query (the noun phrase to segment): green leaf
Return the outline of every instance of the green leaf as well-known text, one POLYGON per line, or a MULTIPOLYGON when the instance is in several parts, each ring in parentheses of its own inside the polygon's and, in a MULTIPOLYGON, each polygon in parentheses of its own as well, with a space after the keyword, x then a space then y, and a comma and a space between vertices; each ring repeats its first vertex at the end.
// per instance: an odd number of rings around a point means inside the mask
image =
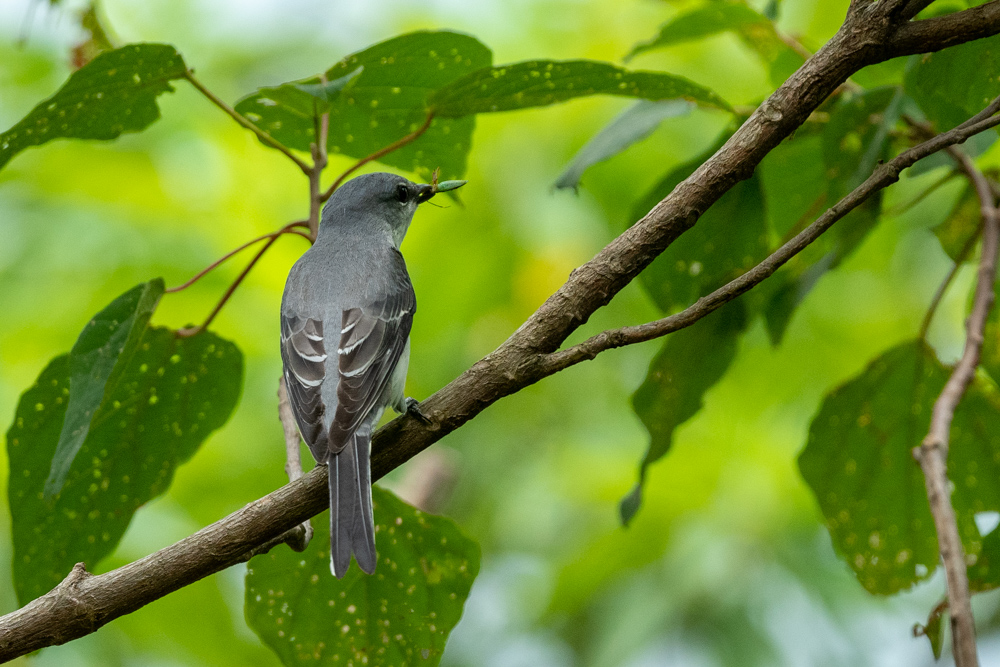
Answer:
POLYGON ((660 72, 631 71, 603 62, 581 60, 569 61, 535 60, 482 69, 460 79, 433 94, 428 102, 439 117, 454 118, 475 114, 538 107, 586 96, 604 94, 653 100, 682 99, 731 112, 731 106, 712 91, 683 77, 660 72))
POLYGON ((172 46, 161 44, 133 44, 99 54, 89 63, 74 73, 57 93, 39 104, 17 124, 0 135, 0 169, 21 150, 60 138, 111 140, 126 132, 139 132, 160 118, 156 99, 160 94, 173 90, 168 81, 184 77, 186 70, 185 62, 172 46))
MULTIPOLYGON (((686 306, 752 267, 767 254, 768 242, 765 207, 759 176, 755 174, 749 179, 738 183, 702 215, 695 226, 683 234, 640 274, 641 283, 660 309, 667 313, 686 306)), ((634 208, 632 219, 639 219, 693 172, 716 149, 714 149, 677 168, 647 194, 634 208)))
POLYGON ((632 397, 633 409, 642 421, 650 435, 650 445, 640 465, 638 481, 635 488, 622 501, 619 508, 623 524, 627 525, 639 508, 647 468, 662 457, 670 450, 675 429, 696 414, 702 407, 704 394, 721 379, 735 357, 740 336, 747 326, 749 320, 744 300, 735 300, 691 326, 668 335, 660 351, 651 363, 645 380, 632 397))
MULTIPOLYGON (((807 142, 785 167, 801 168, 803 180, 795 179, 769 191, 769 208, 780 208, 791 183, 797 182, 804 197, 809 201, 815 193, 822 207, 806 209, 803 216, 783 233, 782 241, 787 240, 813 221, 825 208, 833 205, 868 177, 879 161, 888 158, 889 132, 898 120, 902 101, 902 94, 896 88, 884 88, 862 93, 841 101, 831 112, 818 144, 807 142), (813 164, 823 163, 825 170, 818 180, 813 164)), ((764 310, 766 324, 773 344, 779 345, 796 309, 826 271, 835 268, 857 248, 878 222, 881 209, 881 193, 877 193, 847 215, 815 242, 791 260, 765 284, 762 294, 767 304, 764 310)))
MULTIPOLYGON (((837 551, 852 568, 862 585, 873 594, 892 594, 930 576, 939 561, 936 535, 926 496, 923 476, 911 453, 927 433, 931 409, 950 373, 925 344, 914 342, 895 347, 872 363, 861 375, 828 394, 811 425, 807 445, 798 459, 801 473, 818 500, 837 551)), ((975 523, 975 513, 1000 510, 1000 412, 995 394, 978 382, 969 389, 955 414, 950 437, 948 472, 954 486, 952 500, 966 553, 975 558, 982 550, 982 541, 975 523)))
POLYGON ((946 602, 936 606, 929 615, 926 625, 917 624, 914 628, 914 632, 915 636, 923 635, 928 638, 935 660, 939 660, 942 654, 944 641, 944 626, 943 622, 948 610, 946 602))
POLYGON ((964 248, 973 236, 977 234, 981 223, 982 217, 979 201, 972 187, 967 186, 946 219, 932 229, 946 254, 954 261, 958 261, 964 248))
POLYGON ((341 581, 330 574, 328 522, 325 515, 316 521, 314 538, 304 555, 280 547, 250 561, 246 577, 245 614, 249 625, 288 667, 299 665, 437 665, 450 632, 458 622, 480 563, 480 548, 450 520, 418 511, 376 485, 372 490, 379 560, 375 574, 366 576, 355 564, 341 581))
POLYGON ((319 108, 322 111, 329 109, 329 104, 335 101, 340 95, 343 90, 363 71, 363 67, 360 67, 354 71, 332 81, 315 83, 300 83, 286 84, 286 86, 292 87, 313 97, 323 103, 319 108))
MULTIPOLYGON (((363 158, 395 142, 419 128, 428 116, 428 95, 463 76, 492 64, 492 54, 487 47, 471 36, 449 31, 421 31, 398 36, 346 57, 324 73, 329 81, 337 81, 363 68, 343 94, 331 102, 328 147, 330 153, 363 158)), ((240 100, 235 108, 285 146, 307 152, 316 140, 311 91, 321 83, 318 76, 273 88, 264 88, 240 100)), ((427 176, 439 166, 442 178, 459 178, 464 174, 475 121, 471 118, 456 119, 436 118, 426 132, 413 142, 379 159, 382 163, 427 176)))
POLYGON ((47 500, 60 492, 74 460, 88 435, 91 423, 107 395, 113 392, 137 348, 140 340, 164 290, 163 279, 158 279, 138 285, 120 296, 96 315, 84 328, 69 355, 69 365, 71 380, 64 419, 44 491, 47 500))
POLYGON ((136 351, 95 416, 80 451, 69 470, 62 492, 51 503, 43 498, 44 479, 55 451, 71 394, 71 355, 56 356, 22 397, 6 441, 11 473, 8 490, 12 518, 14 584, 22 605, 58 585, 76 562, 85 562, 91 570, 115 548, 138 507, 167 489, 177 466, 190 458, 211 432, 224 424, 236 405, 242 384, 243 358, 236 346, 206 331, 189 338, 180 338, 167 328, 150 328, 145 331, 136 351))
POLYGON ((580 179, 586 169, 621 152, 650 135, 664 119, 685 115, 691 111, 693 104, 680 100, 653 101, 643 100, 630 107, 616 117, 585 145, 577 153, 554 185, 557 189, 570 188, 577 189, 580 179))
MULTIPOLYGON (((936 52, 914 57, 914 62, 907 72, 904 82, 906 91, 917 103, 927 117, 939 131, 948 130, 960 124, 986 107, 992 99, 1000 95, 1000 80, 996 75, 996 63, 1000 53, 1000 37, 995 36, 958 45, 936 52)), ((995 139, 995 131, 988 134, 995 139)))
POLYGON ((741 2, 717 2, 696 9, 676 17, 662 26, 658 35, 649 41, 637 44, 625 58, 626 62, 642 53, 712 36, 725 32, 734 32, 746 45, 757 53, 764 64, 770 66, 772 82, 781 82, 804 62, 803 58, 784 42, 778 34, 772 21, 741 2))

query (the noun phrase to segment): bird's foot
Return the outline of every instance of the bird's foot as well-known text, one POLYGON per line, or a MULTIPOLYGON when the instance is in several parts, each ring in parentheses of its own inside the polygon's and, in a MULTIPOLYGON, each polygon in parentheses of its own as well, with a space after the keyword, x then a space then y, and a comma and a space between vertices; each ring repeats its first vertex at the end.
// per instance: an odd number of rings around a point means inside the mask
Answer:
POLYGON ((423 424, 428 425, 432 424, 432 419, 421 410, 419 402, 415 399, 411 397, 406 397, 405 401, 406 407, 406 412, 423 424))

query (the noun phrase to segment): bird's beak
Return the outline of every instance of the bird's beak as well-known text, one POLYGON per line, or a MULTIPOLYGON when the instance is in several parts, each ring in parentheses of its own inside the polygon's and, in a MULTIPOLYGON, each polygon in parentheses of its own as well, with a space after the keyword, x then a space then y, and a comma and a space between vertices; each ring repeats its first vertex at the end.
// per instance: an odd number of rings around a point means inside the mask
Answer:
POLYGON ((436 194, 440 192, 444 192, 454 190, 466 184, 466 180, 452 180, 434 184, 422 184, 418 186, 418 192, 417 203, 423 203, 430 199, 436 194))

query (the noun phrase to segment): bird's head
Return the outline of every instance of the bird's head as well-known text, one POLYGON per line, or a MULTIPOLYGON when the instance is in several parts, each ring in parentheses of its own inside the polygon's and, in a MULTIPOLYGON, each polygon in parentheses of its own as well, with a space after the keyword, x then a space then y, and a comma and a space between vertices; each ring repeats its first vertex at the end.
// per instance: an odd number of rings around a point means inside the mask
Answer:
POLYGON ((418 205, 429 200, 439 192, 452 190, 464 185, 466 181, 447 181, 437 184, 416 184, 400 176, 384 172, 377 172, 362 175, 348 181, 338 188, 328 201, 323 211, 321 228, 361 225, 388 226, 396 246, 401 243, 418 205))

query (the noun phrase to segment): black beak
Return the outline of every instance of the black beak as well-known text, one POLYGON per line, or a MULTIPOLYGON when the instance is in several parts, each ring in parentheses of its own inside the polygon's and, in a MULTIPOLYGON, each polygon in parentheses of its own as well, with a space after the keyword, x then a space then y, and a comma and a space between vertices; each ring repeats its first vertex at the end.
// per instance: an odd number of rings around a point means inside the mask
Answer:
POLYGON ((424 184, 418 185, 418 191, 417 200, 418 204, 425 202, 432 198, 435 194, 456 189, 466 184, 468 181, 460 180, 452 180, 434 184, 424 184))

